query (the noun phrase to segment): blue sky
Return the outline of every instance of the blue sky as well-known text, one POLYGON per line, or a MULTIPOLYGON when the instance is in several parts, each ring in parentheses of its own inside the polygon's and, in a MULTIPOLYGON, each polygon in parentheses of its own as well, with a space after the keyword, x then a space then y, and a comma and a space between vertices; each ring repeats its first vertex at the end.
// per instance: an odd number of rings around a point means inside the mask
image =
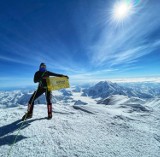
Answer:
POLYGON ((38 69, 40 63, 45 62, 49 71, 69 75, 71 84, 78 83, 85 83, 89 81, 102 80, 106 79, 109 80, 122 78, 149 78, 153 77, 159 79, 160 75, 160 17, 159 15, 160 1, 154 0, 128 0, 128 2, 132 2, 135 4, 131 15, 125 20, 121 22, 114 21, 112 12, 114 6, 117 1, 111 0, 13 0, 0 0, 0 65, 1 69, 0 80, 0 87, 22 86, 33 85, 33 78, 34 74, 38 69))

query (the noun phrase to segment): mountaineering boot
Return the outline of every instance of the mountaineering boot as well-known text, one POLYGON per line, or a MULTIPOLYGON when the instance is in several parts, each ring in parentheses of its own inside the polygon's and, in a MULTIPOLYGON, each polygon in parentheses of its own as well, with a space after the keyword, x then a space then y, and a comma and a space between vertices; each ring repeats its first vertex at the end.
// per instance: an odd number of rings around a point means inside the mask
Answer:
POLYGON ((47 104, 48 114, 48 120, 51 119, 52 119, 52 104, 47 104))
POLYGON ((24 113, 26 114, 22 117, 22 121, 26 120, 27 119, 32 118, 33 110, 34 105, 32 104, 28 104, 28 108, 27 113, 24 113))
POLYGON ((32 118, 32 114, 29 114, 28 112, 26 113, 25 114, 22 118, 22 122, 23 121, 27 119, 32 118))

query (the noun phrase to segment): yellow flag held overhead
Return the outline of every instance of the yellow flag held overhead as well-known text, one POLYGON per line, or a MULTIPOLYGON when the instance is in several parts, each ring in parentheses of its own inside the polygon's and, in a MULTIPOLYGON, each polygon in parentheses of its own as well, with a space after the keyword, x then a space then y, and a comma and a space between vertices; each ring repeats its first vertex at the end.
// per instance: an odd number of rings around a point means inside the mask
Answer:
POLYGON ((50 77, 46 79, 47 83, 47 86, 49 91, 62 89, 65 88, 69 88, 70 87, 68 78, 66 77, 50 77))

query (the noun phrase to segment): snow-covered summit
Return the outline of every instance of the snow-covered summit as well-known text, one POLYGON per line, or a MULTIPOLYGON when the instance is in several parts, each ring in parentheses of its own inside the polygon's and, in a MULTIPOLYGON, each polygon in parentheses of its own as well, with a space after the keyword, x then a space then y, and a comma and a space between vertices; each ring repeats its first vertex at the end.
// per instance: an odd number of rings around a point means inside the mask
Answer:
POLYGON ((98 98, 99 97, 104 98, 109 96, 110 95, 119 94, 123 94, 121 93, 122 91, 124 95, 125 93, 123 91, 123 87, 122 87, 115 83, 113 83, 109 81, 102 81, 93 86, 87 89, 84 89, 83 92, 84 92, 83 95, 90 96, 94 98, 98 98))
POLYGON ((84 89, 83 92, 84 92, 83 95, 86 96, 91 96, 93 98, 99 98, 97 97, 105 98, 112 95, 122 95, 130 97, 148 98, 153 98, 155 96, 154 93, 152 93, 148 92, 148 94, 144 89, 144 91, 140 89, 129 87, 131 86, 123 86, 116 83, 113 83, 109 81, 102 81, 98 83, 91 87, 87 89, 84 89))

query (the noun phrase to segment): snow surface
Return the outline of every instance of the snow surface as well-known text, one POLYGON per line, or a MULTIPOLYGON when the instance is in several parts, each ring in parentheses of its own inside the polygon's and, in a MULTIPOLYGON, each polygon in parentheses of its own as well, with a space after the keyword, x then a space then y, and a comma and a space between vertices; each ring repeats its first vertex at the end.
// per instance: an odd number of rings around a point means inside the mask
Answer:
MULTIPOLYGON (((36 101, 35 105, 33 118, 25 121, 10 152, 9 157, 89 157, 160 157, 160 97, 158 97, 159 89, 147 86, 143 84, 143 88, 139 89, 137 85, 130 89, 119 86, 117 84, 109 82, 101 82, 85 90, 79 87, 72 88, 70 89, 52 92, 53 96, 52 100, 53 104, 53 117, 51 120, 47 120, 47 108, 44 96, 43 96, 36 101)), ((21 119, 27 109, 26 105, 33 91, 12 91, 0 92, 0 157, 7 157, 12 144, 22 123, 21 119)))
MULTIPOLYGON (((133 106, 124 100, 124 96, 118 95, 112 97, 112 103, 115 98, 114 104, 107 105, 103 104, 96 104, 95 100, 88 97, 82 97, 80 93, 74 93, 72 96, 77 100, 84 102, 87 102, 87 105, 66 105, 62 103, 54 104, 53 117, 50 121, 46 119, 47 113, 47 108, 45 104, 35 105, 33 118, 25 122, 10 153, 10 157, 53 157, 51 156, 58 157, 159 157, 160 151, 160 107, 159 109, 160 104, 156 104, 156 108, 151 108, 151 101, 148 105, 149 111, 144 111, 134 110, 134 112, 129 112, 133 106), (121 101, 121 103, 116 103, 116 100, 118 100, 121 101)), ((17 131, 21 124, 20 120, 26 110, 26 106, 17 106, 19 107, 0 109, 0 157, 7 157, 7 154, 15 138, 17 131)), ((130 98, 125 97, 126 101, 130 98)), ((147 108, 147 103, 144 104, 147 108)))

